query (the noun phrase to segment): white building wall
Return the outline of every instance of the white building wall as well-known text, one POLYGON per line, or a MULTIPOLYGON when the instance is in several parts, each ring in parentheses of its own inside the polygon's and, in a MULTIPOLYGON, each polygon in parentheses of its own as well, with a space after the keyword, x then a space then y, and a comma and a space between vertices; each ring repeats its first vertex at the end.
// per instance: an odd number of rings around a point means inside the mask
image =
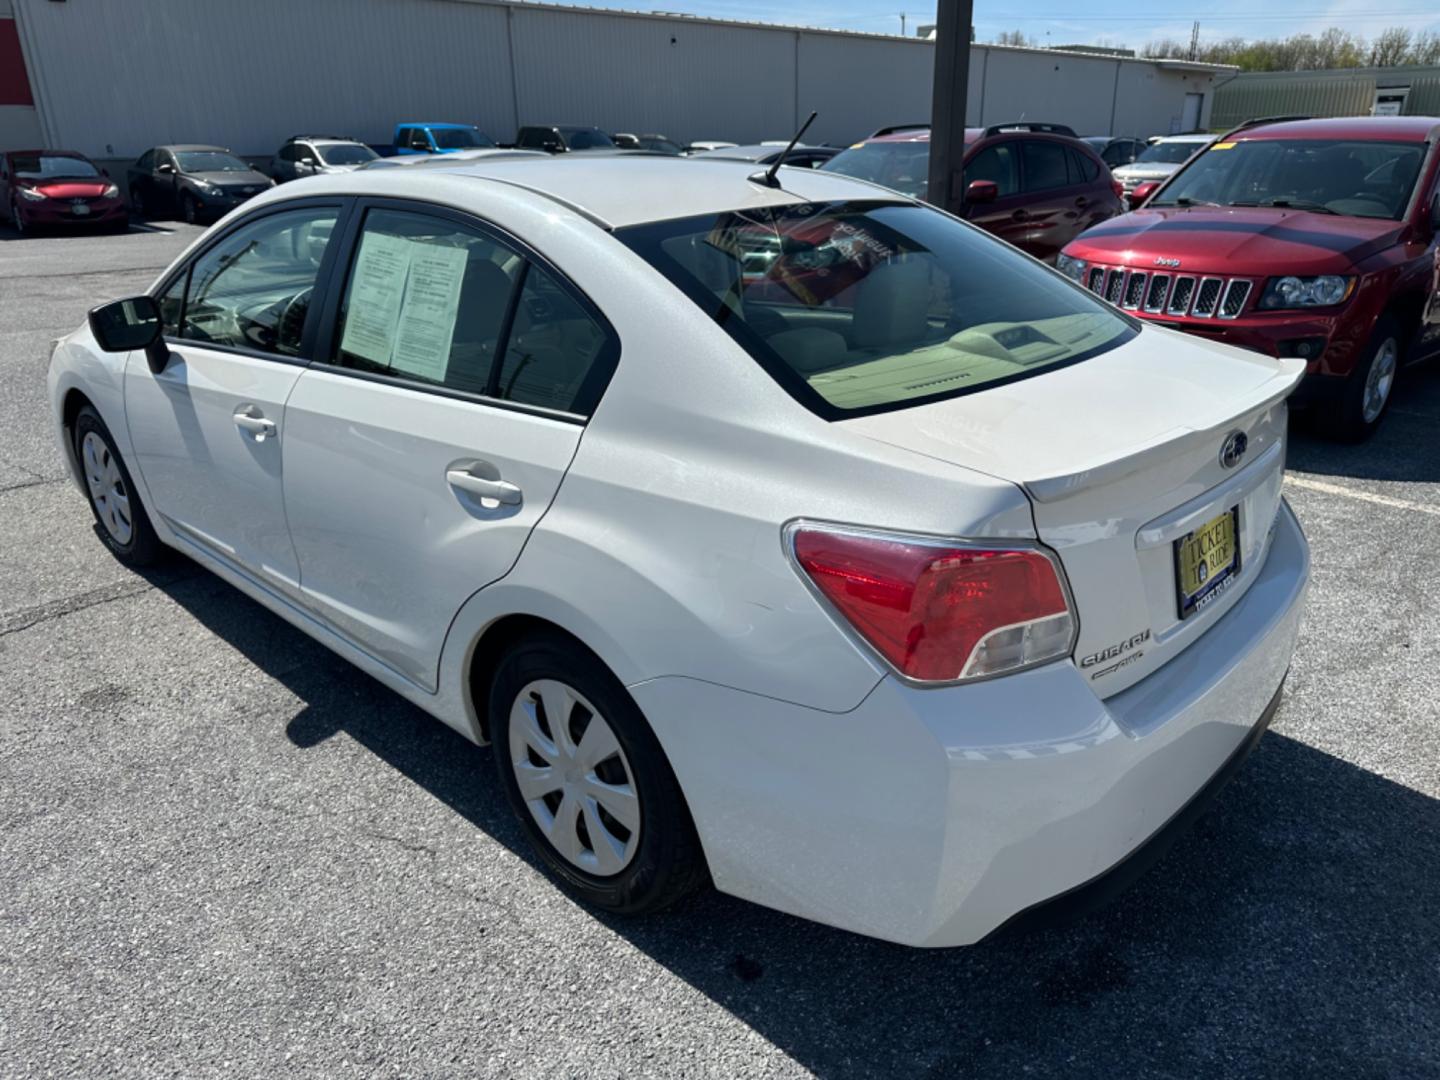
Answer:
MULTIPOLYGON (((78 0, 0 0, 13 6, 31 76, 43 141, 106 159, 133 158, 152 144, 211 141, 247 155, 268 155, 292 132, 334 132, 387 143, 397 121, 421 119, 471 122, 506 142, 521 122, 592 123, 611 131, 658 131, 680 140, 786 138, 811 108, 821 113, 808 139, 846 143, 888 124, 924 122, 930 113, 934 44, 911 39, 481 0, 78 0)), ((1022 119, 1068 123, 1083 134, 1109 132, 1140 134, 1169 132, 1182 114, 1184 92, 1209 74, 1179 75, 1153 63, 976 45, 972 50, 967 120, 987 124, 1022 119)))

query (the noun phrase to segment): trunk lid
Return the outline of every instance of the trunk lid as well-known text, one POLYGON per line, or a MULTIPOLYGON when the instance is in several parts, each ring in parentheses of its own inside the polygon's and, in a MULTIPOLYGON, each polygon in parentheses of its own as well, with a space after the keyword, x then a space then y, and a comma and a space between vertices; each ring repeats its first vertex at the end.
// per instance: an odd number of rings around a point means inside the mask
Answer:
POLYGON ((1279 502, 1283 472, 1287 398, 1304 371, 1303 360, 1279 360, 1147 325, 1134 339, 1107 353, 1056 371, 937 403, 841 422, 856 433, 1016 483, 1030 496, 1038 536, 1057 552, 1066 570, 1081 627, 1074 658, 1097 694, 1103 697, 1127 688, 1180 652, 1243 595, 1264 559, 1279 502), (1234 507, 1239 510, 1239 567, 1224 590, 1183 620, 1176 591, 1175 541, 1234 507), (1238 464, 1221 464, 1221 447, 1234 432, 1243 432, 1247 446, 1238 464))

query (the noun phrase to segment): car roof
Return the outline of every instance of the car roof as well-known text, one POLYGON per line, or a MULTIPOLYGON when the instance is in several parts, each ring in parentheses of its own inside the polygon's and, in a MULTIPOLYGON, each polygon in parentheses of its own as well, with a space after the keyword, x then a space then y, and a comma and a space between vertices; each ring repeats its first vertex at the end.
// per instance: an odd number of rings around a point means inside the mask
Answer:
POLYGON ((1209 133, 1189 133, 1176 135, 1164 136, 1156 140, 1157 143, 1207 143, 1215 140, 1219 136, 1209 133))
POLYGON ((69 157, 89 160, 87 156, 77 151, 58 149, 19 149, 4 151, 4 156, 42 156, 69 157))
MULTIPOLYGON (((862 141, 866 143, 878 142, 883 143, 930 142, 930 128, 910 129, 899 131, 862 141)), ((965 141, 967 145, 977 141, 983 137, 986 129, 978 127, 965 128, 965 141)))
POLYGON ((1423 142, 1435 134, 1440 127, 1440 117, 1404 116, 1372 117, 1342 117, 1323 119, 1293 120, 1259 125, 1234 131, 1234 137, 1250 140, 1275 138, 1298 139, 1349 139, 1423 142))
POLYGON ((209 152, 232 153, 228 148, 219 146, 203 144, 162 144, 151 148, 155 150, 162 150, 174 152, 209 152))
POLYGON ((782 169, 779 188, 752 182, 758 167, 751 162, 637 153, 611 156, 568 155, 502 156, 451 163, 441 157, 410 168, 363 169, 336 177, 307 182, 316 193, 328 187, 338 194, 368 194, 423 198, 432 194, 453 200, 457 181, 465 179, 509 184, 562 204, 607 229, 713 213, 817 202, 861 200, 906 204, 915 201, 895 192, 836 173, 804 168, 782 169))
POLYGON ((420 121, 404 121, 396 123, 396 127, 425 127, 433 129, 474 129, 477 125, 464 123, 448 122, 420 121))

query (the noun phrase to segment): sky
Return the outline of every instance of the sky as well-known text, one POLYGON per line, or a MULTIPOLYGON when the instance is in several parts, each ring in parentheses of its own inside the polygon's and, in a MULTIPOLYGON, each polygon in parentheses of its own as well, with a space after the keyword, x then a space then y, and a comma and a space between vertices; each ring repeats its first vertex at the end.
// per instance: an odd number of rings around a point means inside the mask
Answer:
MULTIPOLYGON (((1283 37, 1302 32, 1317 33, 1333 25, 1371 39, 1390 25, 1440 32, 1440 0, 1265 0, 1209 0, 1205 3, 1153 0, 1140 4, 1110 0, 974 0, 976 38, 985 43, 1004 31, 1020 29, 1043 45, 1115 43, 1137 48, 1151 40, 1164 37, 1189 41, 1193 19, 1200 18, 1202 41, 1235 37, 1283 37)), ((900 33, 900 12, 906 13, 906 34, 914 34, 916 25, 934 21, 934 5, 923 0, 571 0, 592 6, 677 12, 723 18, 826 27, 878 33, 900 33)))

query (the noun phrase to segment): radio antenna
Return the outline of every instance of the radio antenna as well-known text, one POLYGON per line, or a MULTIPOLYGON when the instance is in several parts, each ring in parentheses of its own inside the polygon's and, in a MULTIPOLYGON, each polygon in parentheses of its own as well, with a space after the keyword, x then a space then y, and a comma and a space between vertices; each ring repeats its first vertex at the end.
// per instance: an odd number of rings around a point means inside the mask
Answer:
POLYGON ((778 169, 782 166, 786 157, 790 154, 819 113, 812 111, 806 121, 770 167, 762 173, 756 173, 749 177, 751 181, 769 187, 780 188, 777 176, 778 169))

